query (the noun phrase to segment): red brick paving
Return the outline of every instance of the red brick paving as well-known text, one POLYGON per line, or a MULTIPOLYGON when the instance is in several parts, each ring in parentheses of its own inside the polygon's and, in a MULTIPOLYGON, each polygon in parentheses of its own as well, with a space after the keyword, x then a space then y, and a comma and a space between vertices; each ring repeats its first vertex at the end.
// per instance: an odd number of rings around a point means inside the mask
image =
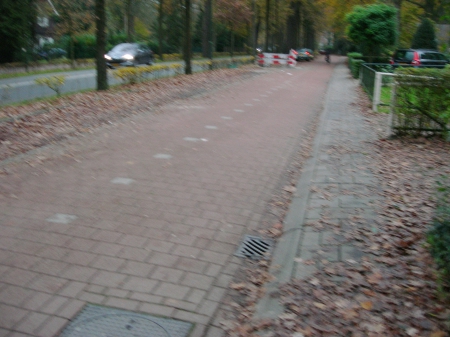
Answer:
POLYGON ((158 114, 149 113, 134 117, 119 124, 104 128, 82 139, 72 154, 47 161, 34 167, 22 163, 12 169, 12 175, 1 176, 1 186, 7 186, 8 194, 0 199, 0 336, 55 336, 84 304, 88 302, 171 317, 197 323, 192 337, 221 335, 215 315, 235 271, 239 268, 240 259, 232 256, 244 234, 253 233, 263 221, 266 207, 290 161, 301 143, 304 129, 313 116, 320 112, 327 82, 332 74, 332 67, 318 60, 295 68, 255 69, 263 73, 202 97, 188 99, 164 106, 158 114), (48 222, 48 218, 56 214, 75 215, 76 219, 67 224, 48 222), (134 180, 130 185, 110 183, 116 177, 134 180), (170 154, 172 159, 156 159, 155 154, 170 154), (185 141, 185 136, 208 140, 196 142, 185 141), (206 129, 207 124, 218 129, 206 129))

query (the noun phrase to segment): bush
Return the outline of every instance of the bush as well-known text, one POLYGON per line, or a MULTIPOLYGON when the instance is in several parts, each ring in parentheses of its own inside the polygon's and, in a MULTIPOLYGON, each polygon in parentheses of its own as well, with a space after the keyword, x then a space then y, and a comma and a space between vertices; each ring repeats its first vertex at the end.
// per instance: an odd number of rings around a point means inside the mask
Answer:
POLYGON ((60 91, 65 82, 65 76, 48 76, 50 77, 46 77, 35 79, 35 82, 40 85, 44 85, 56 92, 57 96, 60 96, 60 91))
POLYGON ((361 59, 363 58, 363 54, 356 52, 350 52, 352 53, 348 53, 347 56, 350 60, 350 58, 353 59, 361 59))
POLYGON ((430 246, 430 251, 436 263, 441 276, 441 280, 448 286, 450 285, 450 179, 447 177, 443 177, 441 181, 438 182, 438 191, 437 206, 435 216, 433 220, 432 227, 427 234, 427 240, 430 246))
POLYGON ((417 29, 413 37, 411 48, 416 49, 432 49, 437 50, 437 41, 434 26, 431 20, 427 18, 424 18, 421 23, 417 29))
POLYGON ((74 37, 74 53, 75 59, 79 59, 94 58, 96 57, 96 39, 95 35, 89 34, 82 34, 74 37))
POLYGON ((356 52, 352 52, 347 54, 348 60, 348 65, 352 75, 355 78, 359 78, 359 75, 361 64, 365 62, 362 60, 363 56, 363 54, 356 52))
POLYGON ((419 135, 425 131, 435 133, 447 133, 447 128, 450 122, 450 68, 441 69, 419 68, 401 68, 396 70, 396 102, 394 110, 397 121, 396 130, 401 133, 407 133, 419 135))
POLYGON ((126 67, 120 68, 114 71, 113 74, 114 77, 120 79, 125 83, 130 84, 134 84, 143 81, 151 75, 157 72, 174 70, 176 74, 181 73, 183 65, 179 64, 173 64, 169 65, 156 65, 140 67, 126 67))
MULTIPOLYGON (((115 78, 120 79, 127 84, 133 84, 141 82, 150 78, 150 76, 156 74, 160 77, 171 75, 164 72, 168 72, 172 73, 174 71, 176 75, 183 73, 183 65, 179 64, 163 65, 157 65, 138 67, 125 67, 114 70, 113 75, 115 78)), ((230 66, 230 59, 223 59, 219 60, 212 60, 193 61, 193 64, 201 67, 203 71, 214 69, 226 68, 230 66)), ((254 56, 248 56, 248 57, 237 59, 233 62, 237 65, 248 64, 254 62, 254 56)))

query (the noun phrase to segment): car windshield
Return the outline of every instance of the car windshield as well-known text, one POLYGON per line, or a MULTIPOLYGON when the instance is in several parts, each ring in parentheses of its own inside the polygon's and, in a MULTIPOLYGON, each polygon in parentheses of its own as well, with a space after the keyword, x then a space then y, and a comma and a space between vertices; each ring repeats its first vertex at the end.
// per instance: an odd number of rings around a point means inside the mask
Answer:
POLYGON ((126 53, 135 51, 136 47, 134 45, 130 44, 120 44, 116 46, 110 51, 113 52, 119 52, 126 53))

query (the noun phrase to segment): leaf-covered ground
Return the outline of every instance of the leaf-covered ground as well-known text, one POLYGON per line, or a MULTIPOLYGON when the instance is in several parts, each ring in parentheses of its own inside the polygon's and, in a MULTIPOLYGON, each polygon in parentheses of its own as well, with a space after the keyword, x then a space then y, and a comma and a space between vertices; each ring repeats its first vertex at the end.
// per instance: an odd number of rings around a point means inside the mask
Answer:
POLYGON ((51 100, 45 100, 23 105, 0 107, 0 162, 4 160, 50 144, 91 132, 96 128, 106 124, 113 123, 133 114, 155 112, 159 106, 199 94, 206 94, 220 87, 256 74, 254 66, 248 66, 237 69, 223 69, 187 76, 183 75, 139 84, 116 87, 104 92, 95 91, 80 93, 51 100))
MULTIPOLYGON (((279 298, 286 311, 276 319, 258 321, 252 319, 255 303, 264 291, 264 283, 271 278, 266 261, 248 265, 241 278, 231 285, 232 291, 236 296, 231 296, 230 305, 232 309, 222 324, 229 336, 250 336, 258 334, 265 337, 286 336, 300 337, 331 336, 373 337, 377 336, 440 337, 449 336, 450 305, 444 301, 437 284, 435 267, 427 247, 425 236, 434 213, 437 182, 441 176, 450 176, 450 143, 437 138, 380 139, 366 144, 366 152, 371 154, 372 171, 382 183, 380 190, 384 201, 378 210, 377 230, 365 225, 363 220, 357 217, 351 219, 352 230, 341 233, 347 242, 354 244, 365 253, 361 261, 349 260, 342 262, 324 261, 322 269, 306 280, 294 280, 280 289, 279 298)), ((368 108, 370 104, 364 94, 360 92, 358 105, 372 128, 385 131, 386 116, 372 113, 368 108)), ((279 236, 283 227, 276 223, 268 234, 279 236)), ((319 225, 325 226, 332 225, 323 220, 319 225)))

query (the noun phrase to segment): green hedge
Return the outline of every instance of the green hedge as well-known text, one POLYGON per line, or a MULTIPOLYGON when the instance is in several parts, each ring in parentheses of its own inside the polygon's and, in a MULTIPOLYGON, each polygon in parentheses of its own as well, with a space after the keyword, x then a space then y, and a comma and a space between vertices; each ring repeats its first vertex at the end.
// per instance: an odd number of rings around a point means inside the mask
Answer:
POLYGON ((362 53, 352 52, 347 54, 348 60, 348 65, 352 75, 355 78, 359 78, 360 69, 361 65, 366 62, 362 59, 363 57, 362 53))
POLYGON ((350 59, 361 59, 363 58, 363 54, 356 52, 350 52, 352 53, 348 53, 347 56, 350 59))
POLYGON ((399 68, 396 72, 396 100, 394 109, 396 120, 395 128, 399 133, 420 134, 426 132, 442 133, 448 136, 448 126, 450 122, 450 68, 441 69, 421 68, 399 68))
MULTIPOLYGON (((149 79, 152 74, 160 77, 164 77, 170 75, 172 71, 176 74, 182 74, 184 71, 184 66, 181 64, 157 64, 155 65, 140 67, 123 67, 113 71, 113 76, 118 79, 120 79, 126 84, 135 84, 149 79)), ((232 66, 234 67, 245 64, 249 64, 254 62, 254 56, 249 56, 238 59, 231 65, 229 59, 215 60, 211 61, 209 60, 193 61, 193 65, 201 66, 202 71, 224 68, 232 66)))
POLYGON ((75 59, 81 59, 96 58, 96 36, 92 34, 82 34, 74 37, 74 55, 75 59))
POLYGON ((446 284, 447 288, 450 284, 450 179, 447 177, 443 177, 439 183, 438 181, 438 191, 437 206, 435 216, 433 220, 432 227, 429 231, 427 236, 427 240, 430 246, 430 251, 436 263, 440 273, 442 282, 446 284))

